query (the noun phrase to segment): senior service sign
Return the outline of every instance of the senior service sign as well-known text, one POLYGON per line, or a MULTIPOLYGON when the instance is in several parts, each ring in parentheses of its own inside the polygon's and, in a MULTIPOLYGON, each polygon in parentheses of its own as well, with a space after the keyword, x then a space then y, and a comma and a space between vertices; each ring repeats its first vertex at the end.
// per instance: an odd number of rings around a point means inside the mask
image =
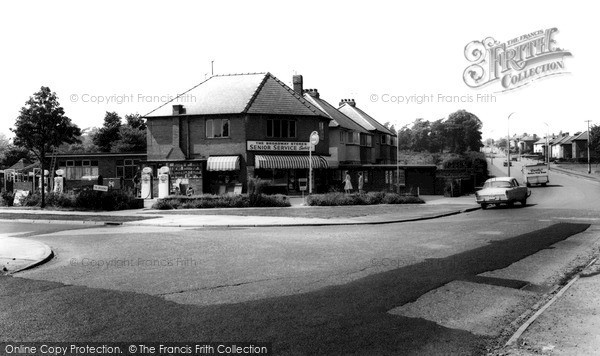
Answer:
POLYGON ((469 87, 478 88, 489 84, 498 83, 501 87, 500 92, 512 90, 529 84, 536 80, 546 77, 568 73, 565 69, 564 58, 572 54, 568 51, 557 47, 554 36, 558 31, 556 27, 551 29, 540 30, 525 34, 502 43, 490 37, 480 41, 472 41, 465 46, 464 54, 467 60, 472 63, 465 70, 463 74, 464 81, 469 87))
POLYGON ((301 152, 303 151, 308 152, 309 150, 314 151, 314 146, 310 148, 310 142, 302 142, 280 141, 247 141, 247 151, 276 151, 280 152, 284 151, 291 152, 301 152))

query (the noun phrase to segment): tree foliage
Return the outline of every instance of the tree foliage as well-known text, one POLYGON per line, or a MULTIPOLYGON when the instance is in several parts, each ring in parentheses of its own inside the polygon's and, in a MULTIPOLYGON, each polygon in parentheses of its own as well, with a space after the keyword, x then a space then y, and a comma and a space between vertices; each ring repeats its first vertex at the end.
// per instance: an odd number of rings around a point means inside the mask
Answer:
POLYGON ((93 142, 98 148, 102 152, 110 152, 111 150, 112 143, 119 139, 119 132, 122 124, 121 121, 121 117, 115 112, 106 112, 103 125, 96 133, 92 138, 93 142))
POLYGON ((146 124, 144 119, 138 114, 129 114, 125 116, 125 124, 122 124, 122 118, 115 112, 106 112, 103 126, 96 131, 92 136, 92 140, 95 145, 102 152, 141 152, 146 151, 146 124))
POLYGON ((463 153, 469 151, 477 151, 483 146, 481 133, 482 123, 475 115, 464 110, 459 110, 449 116, 447 120, 441 119, 432 122, 422 119, 417 119, 412 123, 411 127, 405 126, 398 131, 399 145, 401 149, 408 149, 417 151, 463 153))
POLYGON ((600 126, 596 125, 593 125, 590 129, 589 136, 590 152, 590 157, 600 157, 600 126))
POLYGON ((24 159, 28 162, 32 162, 36 159, 28 149, 16 146, 12 144, 8 144, 7 146, 3 146, 0 150, 0 166, 5 169, 10 167, 18 162, 19 160, 24 159))
MULTIPOLYGON (((39 92, 36 92, 25 104, 16 120, 14 127, 10 130, 15 134, 14 141, 15 145, 26 149, 33 153, 41 163, 42 173, 46 165, 45 158, 47 153, 65 143, 70 144, 74 143, 78 141, 77 137, 81 135, 81 131, 65 114, 64 110, 59 104, 56 93, 52 92, 50 88, 42 86, 39 92)), ((42 208, 44 205, 44 189, 42 189, 42 208)))

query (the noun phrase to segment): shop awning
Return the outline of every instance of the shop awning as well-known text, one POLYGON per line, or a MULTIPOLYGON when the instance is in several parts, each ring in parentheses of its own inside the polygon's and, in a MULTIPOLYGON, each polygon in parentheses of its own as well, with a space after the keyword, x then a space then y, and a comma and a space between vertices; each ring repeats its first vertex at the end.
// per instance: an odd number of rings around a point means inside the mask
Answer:
POLYGON ((230 171, 239 170, 240 168, 239 160, 239 156, 212 156, 208 158, 207 165, 207 171, 230 171))
MULTIPOLYGON (((308 155, 299 156, 283 155, 255 155, 255 169, 309 169, 309 159, 308 155)), ((328 168, 327 161, 322 156, 312 155, 312 168, 328 168)))

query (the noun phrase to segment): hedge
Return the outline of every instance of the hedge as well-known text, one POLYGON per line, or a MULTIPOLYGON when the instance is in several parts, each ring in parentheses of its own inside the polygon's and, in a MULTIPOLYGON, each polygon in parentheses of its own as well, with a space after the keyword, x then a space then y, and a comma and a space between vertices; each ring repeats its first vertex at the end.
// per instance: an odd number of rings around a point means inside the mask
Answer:
POLYGON ((248 194, 238 195, 203 195, 187 197, 188 196, 170 196, 159 200, 151 207, 154 209, 166 210, 171 209, 190 209, 194 208, 198 209, 209 208, 234 208, 257 207, 287 207, 292 206, 286 196, 280 195, 248 194))
POLYGON ((421 204, 425 202, 417 196, 406 196, 395 193, 381 192, 368 192, 370 193, 358 194, 332 193, 310 195, 307 199, 307 204, 311 206, 335 206, 358 205, 394 204, 421 204))
MULTIPOLYGON (((94 191, 90 190, 85 190, 78 193, 57 193, 51 192, 45 195, 45 202, 47 207, 62 208, 73 208, 77 210, 103 210, 108 211, 117 210, 134 209, 142 207, 139 200, 130 194, 119 190, 111 190, 107 192, 94 191)), ((41 194, 35 193, 26 197, 23 202, 23 206, 41 206, 41 194)))

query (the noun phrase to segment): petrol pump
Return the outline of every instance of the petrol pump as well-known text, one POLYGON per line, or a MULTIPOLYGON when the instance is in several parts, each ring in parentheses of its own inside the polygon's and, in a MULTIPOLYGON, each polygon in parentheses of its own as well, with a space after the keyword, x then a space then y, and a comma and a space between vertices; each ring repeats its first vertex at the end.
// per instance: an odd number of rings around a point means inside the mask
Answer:
POLYGON ((170 181, 169 168, 168 166, 164 166, 159 169, 158 180, 158 198, 166 198, 170 193, 170 181))
POLYGON ((64 170, 60 169, 56 171, 56 177, 54 177, 54 182, 53 191, 56 193, 60 194, 64 192, 65 191, 64 176, 63 178, 64 172, 64 170))
POLYGON ((144 167, 142 171, 141 178, 141 198, 144 199, 152 199, 153 197, 153 189, 152 168, 150 167, 144 167))

